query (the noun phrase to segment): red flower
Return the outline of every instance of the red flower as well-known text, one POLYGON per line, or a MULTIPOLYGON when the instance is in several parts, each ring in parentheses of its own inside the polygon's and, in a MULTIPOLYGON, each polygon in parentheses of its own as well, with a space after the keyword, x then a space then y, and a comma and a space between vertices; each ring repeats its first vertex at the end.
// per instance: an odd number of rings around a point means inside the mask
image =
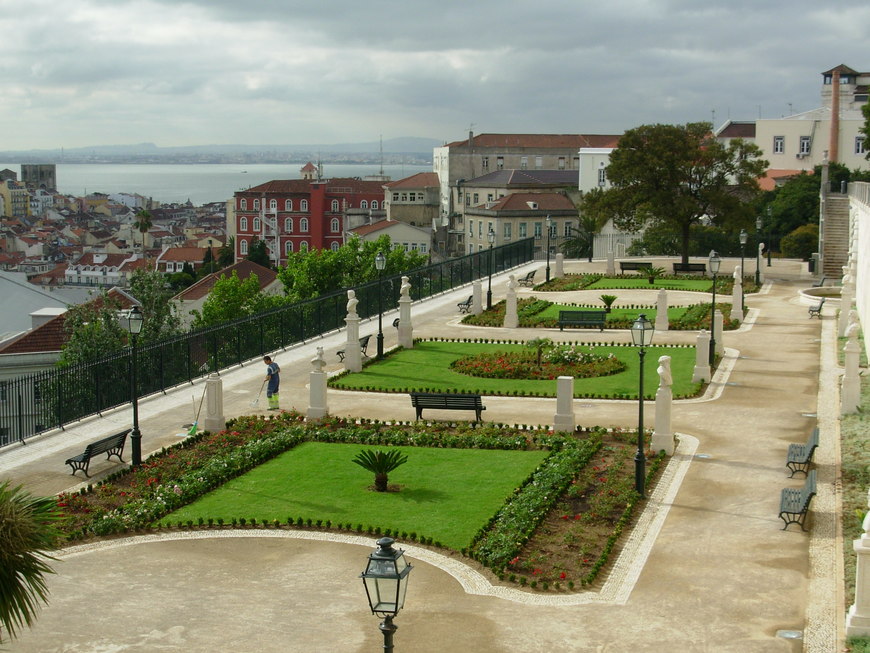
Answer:
POLYGON ((561 572, 560 577, 561 580, 563 580, 567 577, 565 572, 561 572))

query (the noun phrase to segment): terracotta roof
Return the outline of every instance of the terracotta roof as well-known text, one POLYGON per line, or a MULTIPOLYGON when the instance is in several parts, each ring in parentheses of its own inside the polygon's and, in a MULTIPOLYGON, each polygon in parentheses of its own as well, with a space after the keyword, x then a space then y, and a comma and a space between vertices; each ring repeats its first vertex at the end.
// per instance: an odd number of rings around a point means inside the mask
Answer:
MULTIPOLYGON (((549 134, 480 134, 473 137, 473 147, 490 148, 514 148, 519 147, 549 149, 578 149, 582 147, 593 147, 600 148, 617 146, 620 135, 549 134)), ((468 139, 448 144, 448 147, 457 147, 468 146, 468 139)))
POLYGON ((756 125, 754 121, 746 122, 729 121, 722 130, 715 135, 721 138, 755 138, 756 132, 756 125))
POLYGON ((467 181, 463 185, 475 187, 482 186, 526 187, 533 186, 569 186, 576 188, 579 182, 579 170, 522 170, 508 169, 506 170, 498 170, 467 181))
POLYGON ((196 283, 176 295, 173 299, 190 301, 199 299, 209 294, 217 281, 224 276, 230 277, 234 270, 240 280, 246 280, 252 273, 257 275, 261 290, 271 284, 277 277, 277 273, 247 259, 244 259, 219 271, 208 275, 196 283))
POLYGON ((307 162, 301 169, 302 172, 309 172, 316 171, 317 167, 312 163, 311 162, 307 162))
POLYGON ((176 262, 202 262, 209 247, 174 247, 166 250, 160 257, 160 262, 165 262, 169 261, 176 262))
POLYGON ((758 179, 759 187, 764 191, 771 191, 775 189, 777 185, 776 181, 804 174, 815 174, 811 171, 796 169, 770 169, 766 171, 764 176, 758 179))
POLYGON ((528 201, 536 202, 538 206, 537 211, 540 212, 553 211, 576 210, 575 206, 568 197, 560 193, 513 193, 500 199, 489 208, 495 210, 528 211, 535 209, 530 209, 527 203, 528 201))
POLYGON ((82 256, 72 264, 78 266, 101 266, 117 268, 121 266, 124 261, 129 258, 128 254, 115 253, 111 254, 103 254, 89 252, 82 254, 82 256), (102 257, 98 263, 97 260, 98 257, 102 257))
POLYGON ((380 220, 371 224, 362 225, 350 230, 350 232, 362 236, 368 235, 368 234, 386 229, 402 223, 392 220, 380 220))
POLYGON ((440 183, 437 174, 433 172, 421 172, 406 178, 384 184, 385 188, 393 189, 406 188, 424 188, 439 187, 440 183))
POLYGON ((855 75, 861 74, 852 69, 844 64, 841 64, 829 70, 822 73, 824 75, 831 74, 835 72, 839 72, 840 74, 855 75))
POLYGON ((28 278, 28 282, 38 286, 61 284, 65 279, 65 272, 67 268, 67 263, 60 263, 50 270, 48 271, 28 278))
POLYGON ((274 180, 243 190, 236 191, 236 195, 253 194, 260 195, 264 193, 310 193, 312 185, 316 184, 325 185, 327 194, 341 192, 346 189, 352 192, 382 193, 383 181, 366 181, 355 178, 334 178, 320 181, 303 179, 281 180, 274 180))

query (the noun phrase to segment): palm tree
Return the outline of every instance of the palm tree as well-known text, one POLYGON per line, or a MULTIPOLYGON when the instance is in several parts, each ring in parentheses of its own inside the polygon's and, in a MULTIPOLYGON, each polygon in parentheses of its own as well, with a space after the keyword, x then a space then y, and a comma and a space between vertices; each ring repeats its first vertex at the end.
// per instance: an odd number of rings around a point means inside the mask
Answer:
POLYGON ((136 213, 137 220, 132 224, 142 235, 142 252, 144 258, 145 246, 145 235, 153 225, 151 213, 146 209, 142 209, 136 213))
POLYGON ((368 471, 375 474, 375 490, 379 492, 386 492, 388 488, 388 474, 407 461, 407 455, 402 454, 400 450, 393 449, 388 451, 374 450, 362 450, 352 461, 368 471))
POLYGON ((4 628, 12 639, 24 624, 29 627, 33 624, 39 602, 47 602, 48 591, 44 578, 45 574, 54 573, 45 560, 53 559, 43 551, 53 549, 58 533, 53 523, 58 517, 56 499, 49 497, 34 497, 23 490, 21 486, 10 488, 8 482, 0 483, 0 641, 4 628))

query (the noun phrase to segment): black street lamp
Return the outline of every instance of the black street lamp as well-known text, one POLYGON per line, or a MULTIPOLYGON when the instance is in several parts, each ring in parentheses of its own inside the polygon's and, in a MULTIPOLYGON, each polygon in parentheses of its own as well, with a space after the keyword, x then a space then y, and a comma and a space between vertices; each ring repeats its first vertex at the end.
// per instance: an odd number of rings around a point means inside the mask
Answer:
POLYGON ((379 252, 375 258, 375 266, 378 272, 378 323, 377 346, 377 358, 382 359, 384 348, 383 343, 384 339, 382 327, 382 314, 383 310, 382 301, 382 273, 385 268, 386 262, 386 258, 383 252, 379 252))
POLYGON ((487 302, 487 308, 488 310, 492 308, 492 293, 491 289, 492 269, 492 257, 493 253, 492 251, 496 236, 494 230, 490 229, 487 235, 487 237, 489 244, 488 267, 488 279, 487 302))
POLYGON ((128 312, 128 329, 131 336, 131 395, 133 426, 130 436, 132 453, 132 463, 133 467, 140 466, 142 462, 141 445, 141 433, 139 428, 138 413, 137 357, 137 340, 143 326, 144 318, 139 306, 134 305, 128 312))
POLYGON ((552 223, 551 217, 549 214, 546 218, 547 238, 547 242, 546 246, 547 250, 546 257, 546 273, 545 278, 546 282, 550 282, 550 242, 552 223))
POLYGON ((712 302, 711 307, 710 341, 709 358, 709 363, 711 367, 714 365, 716 344, 715 337, 715 319, 716 289, 717 277, 721 264, 721 260, 715 250, 711 250, 709 257, 709 267, 713 276, 712 302))
POLYGON ((771 207, 769 204, 767 208, 768 226, 767 249, 767 266, 771 268, 771 256, 772 252, 771 239, 771 233, 770 229, 772 224, 770 220, 771 211, 771 207))
POLYGON ((743 299, 745 294, 743 291, 743 283, 745 276, 745 246, 748 240, 748 233, 745 229, 741 229, 739 236, 739 240, 741 248, 741 277, 740 281, 741 285, 741 299, 743 299))
POLYGON ((755 282, 756 286, 760 286, 760 249, 758 246, 760 243, 761 231, 763 224, 762 216, 759 214, 756 219, 755 225, 756 227, 756 259, 755 282))
POLYGON ((393 619, 403 607, 407 588, 407 579, 412 567, 406 560, 403 551, 393 549, 394 539, 387 537, 377 540, 378 548, 370 554, 365 571, 361 575, 372 613, 385 618, 379 626, 384 638, 383 650, 387 653, 393 652, 393 635, 397 629, 393 619))
POLYGON ((654 325, 647 319, 645 314, 640 314, 631 327, 632 343, 638 347, 640 365, 639 370, 639 394, 637 448, 635 459, 635 488, 641 498, 645 498, 645 456, 644 451, 645 447, 644 428, 644 366, 645 348, 651 344, 654 332, 654 325))

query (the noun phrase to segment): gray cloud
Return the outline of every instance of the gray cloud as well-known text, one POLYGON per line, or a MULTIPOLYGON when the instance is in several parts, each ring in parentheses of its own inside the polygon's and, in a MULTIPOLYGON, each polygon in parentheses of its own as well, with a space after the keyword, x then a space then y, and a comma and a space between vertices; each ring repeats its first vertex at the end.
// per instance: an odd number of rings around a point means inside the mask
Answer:
POLYGON ((79 0, 57 15, 54 0, 32 0, 25 9, 0 12, 0 71, 4 79, 0 112, 7 149, 153 141, 159 144, 343 142, 409 135, 451 140, 463 137, 473 122, 476 131, 616 133, 643 123, 711 120, 771 117, 819 106, 820 72, 841 63, 867 70, 864 26, 870 24, 870 6, 845 0, 830 9, 810 0, 755 2, 699 3, 694 0, 613 0, 607 3, 513 0, 437 3, 333 0, 321 3, 297 3, 284 0, 187 0, 79 0))

